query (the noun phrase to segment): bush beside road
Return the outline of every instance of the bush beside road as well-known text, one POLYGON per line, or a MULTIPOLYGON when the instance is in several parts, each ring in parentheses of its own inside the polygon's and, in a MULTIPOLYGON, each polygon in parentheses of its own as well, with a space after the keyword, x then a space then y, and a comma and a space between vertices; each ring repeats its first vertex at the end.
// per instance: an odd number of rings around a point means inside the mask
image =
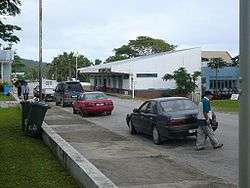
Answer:
POLYGON ((42 141, 41 139, 36 139, 25 137, 21 130, 21 113, 19 108, 10 108, 6 109, 0 109, 0 157, 1 161, 0 166, 0 178, 1 186, 6 187, 77 187, 77 186, 73 179, 61 166, 47 147, 42 141))
POLYGON ((0 101, 14 101, 15 100, 13 96, 12 95, 6 96, 1 93, 0 94, 0 101))

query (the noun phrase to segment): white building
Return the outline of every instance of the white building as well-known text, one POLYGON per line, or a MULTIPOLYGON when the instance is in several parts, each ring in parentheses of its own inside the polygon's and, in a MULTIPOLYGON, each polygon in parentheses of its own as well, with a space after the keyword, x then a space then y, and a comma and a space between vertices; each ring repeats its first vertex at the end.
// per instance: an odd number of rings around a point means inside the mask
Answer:
POLYGON ((11 79, 11 73, 12 71, 11 67, 14 60, 14 51, 10 50, 0 50, 0 81, 5 81, 10 83, 11 79))
POLYGON ((161 78, 167 73, 173 74, 173 72, 183 66, 189 73, 193 73, 195 71, 201 71, 201 48, 191 48, 189 49, 177 50, 177 51, 161 53, 147 56, 134 58, 115 62, 82 68, 79 68, 80 74, 86 74, 90 76, 90 80, 92 89, 96 89, 103 90, 110 92, 114 92, 126 94, 132 94, 134 90, 136 96, 145 96, 156 97, 161 96, 164 90, 169 89, 174 89, 176 86, 174 81, 165 81, 161 78))

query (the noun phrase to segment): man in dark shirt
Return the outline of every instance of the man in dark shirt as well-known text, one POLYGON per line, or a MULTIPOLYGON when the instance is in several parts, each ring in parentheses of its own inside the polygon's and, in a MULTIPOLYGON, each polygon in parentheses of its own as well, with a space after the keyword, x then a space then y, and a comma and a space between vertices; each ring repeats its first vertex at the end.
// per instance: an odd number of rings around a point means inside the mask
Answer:
POLYGON ((198 113, 198 121, 197 119, 198 127, 197 133, 196 148, 197 150, 201 150, 205 149, 205 144, 207 136, 210 140, 211 144, 212 144, 214 149, 222 148, 223 144, 220 144, 216 138, 210 123, 210 117, 209 117, 211 113, 210 98, 211 100, 212 96, 211 92, 207 91, 206 91, 204 96, 199 104, 198 113))

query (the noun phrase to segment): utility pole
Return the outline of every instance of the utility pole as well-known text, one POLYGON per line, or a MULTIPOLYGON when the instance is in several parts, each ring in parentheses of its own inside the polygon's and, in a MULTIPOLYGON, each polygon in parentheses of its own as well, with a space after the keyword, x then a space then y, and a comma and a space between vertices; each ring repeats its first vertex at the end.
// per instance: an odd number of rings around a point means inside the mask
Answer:
POLYGON ((78 51, 76 54, 76 67, 75 78, 77 82, 78 76, 78 71, 77 73, 78 63, 78 51))
POLYGON ((250 0, 240 0, 240 72, 241 76, 240 80, 241 84, 240 104, 239 127, 239 188, 245 188, 250 187, 250 0))
POLYGON ((39 0, 39 97, 41 101, 42 99, 42 0, 39 0))

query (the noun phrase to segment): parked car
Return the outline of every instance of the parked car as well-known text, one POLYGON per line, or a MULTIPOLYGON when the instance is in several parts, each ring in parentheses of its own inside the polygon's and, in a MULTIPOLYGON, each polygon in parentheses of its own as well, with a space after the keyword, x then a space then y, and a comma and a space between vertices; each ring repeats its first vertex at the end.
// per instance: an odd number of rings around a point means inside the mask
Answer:
MULTIPOLYGON (((132 113, 127 115, 126 119, 129 130, 131 134, 142 133, 154 136, 153 137, 154 144, 160 144, 162 140, 172 138, 184 138, 188 136, 196 135, 196 132, 198 127, 196 123, 197 121, 198 108, 196 104, 191 101, 190 99, 182 97, 168 97, 164 98, 153 99, 145 102, 138 109, 134 109, 132 113)), ((213 120, 213 126, 214 130, 217 128, 218 124, 217 122, 213 120)))
POLYGON ((80 83, 81 82, 75 81, 66 81, 64 82, 60 82, 57 86, 55 90, 54 97, 55 102, 57 106, 60 104, 64 107, 68 105, 72 105, 72 103, 76 100, 78 96, 84 92, 84 91, 80 83))
POLYGON ((105 113, 110 116, 114 108, 112 100, 107 97, 103 92, 86 92, 82 94, 81 94, 75 102, 73 102, 73 112, 74 114, 79 113, 84 114, 82 115, 93 113, 105 113))

